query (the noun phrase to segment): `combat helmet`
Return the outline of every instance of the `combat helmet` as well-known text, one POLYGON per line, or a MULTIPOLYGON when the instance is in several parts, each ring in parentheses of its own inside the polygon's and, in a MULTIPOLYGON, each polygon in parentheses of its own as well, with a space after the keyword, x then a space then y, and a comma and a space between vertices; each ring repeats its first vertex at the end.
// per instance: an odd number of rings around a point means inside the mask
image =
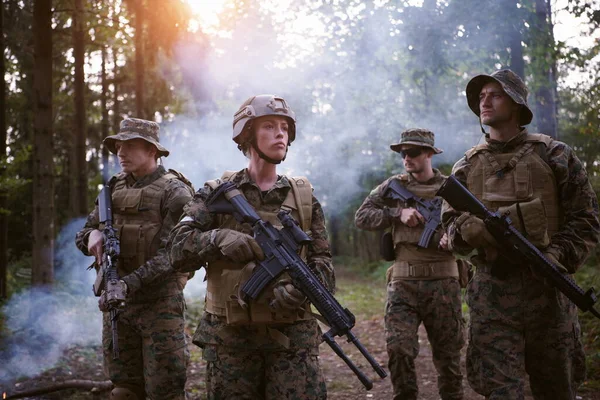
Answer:
POLYGON ((522 79, 510 69, 504 69, 493 72, 491 75, 478 75, 471 79, 467 85, 466 92, 468 104, 470 108, 478 117, 480 116, 479 103, 479 95, 484 85, 490 82, 495 82, 499 83, 506 94, 516 103, 520 105, 521 113, 520 111, 519 124, 522 126, 529 124, 532 120, 533 114, 527 102, 528 88, 522 79))

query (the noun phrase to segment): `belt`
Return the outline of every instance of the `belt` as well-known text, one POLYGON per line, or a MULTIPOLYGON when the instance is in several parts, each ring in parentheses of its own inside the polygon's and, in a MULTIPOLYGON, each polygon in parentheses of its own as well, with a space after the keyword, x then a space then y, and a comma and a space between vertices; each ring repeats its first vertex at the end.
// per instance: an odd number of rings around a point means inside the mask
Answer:
POLYGON ((396 261, 390 268, 388 273, 391 278, 411 278, 432 279, 436 279, 452 277, 459 277, 458 268, 455 260, 450 261, 446 261, 427 263, 422 263, 416 264, 403 261, 396 261))

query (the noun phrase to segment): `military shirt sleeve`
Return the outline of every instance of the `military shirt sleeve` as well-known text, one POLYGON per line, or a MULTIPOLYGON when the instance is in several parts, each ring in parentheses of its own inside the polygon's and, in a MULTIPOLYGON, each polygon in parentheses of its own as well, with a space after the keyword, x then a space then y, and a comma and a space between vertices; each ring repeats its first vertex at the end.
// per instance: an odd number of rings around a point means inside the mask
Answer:
POLYGON ((75 242, 77 247, 83 254, 87 256, 91 256, 88 251, 88 241, 90 233, 94 230, 99 228, 99 215, 98 206, 95 206, 94 210, 87 216, 86 222, 84 226, 80 231, 76 233, 75 242))
POLYGON ((570 272, 575 272, 583 263, 593 248, 598 244, 600 231, 598 200, 589 180, 585 168, 569 146, 559 141, 553 141, 547 149, 548 162, 554 173, 557 185, 558 196, 564 222, 559 231, 552 236, 549 249, 558 254, 558 261, 567 267, 570 272))
POLYGON ((394 218, 398 218, 402 210, 401 207, 390 207, 386 200, 382 196, 382 194, 392 178, 390 178, 375 188, 371 192, 364 201, 355 214, 355 225, 360 229, 372 231, 386 229, 392 225, 394 218))
POLYGON ((170 261, 174 269, 181 272, 192 271, 197 270, 206 265, 207 262, 217 259, 223 255, 213 241, 217 230, 213 229, 214 217, 208 210, 205 201, 212 190, 208 185, 206 185, 196 193, 193 198, 184 208, 183 218, 181 220, 170 233, 167 249, 170 261))
POLYGON ((122 278, 127 285, 130 292, 134 292, 142 287, 147 285, 174 272, 168 257, 166 246, 170 231, 178 222, 183 212, 183 206, 193 198, 193 190, 182 182, 174 178, 167 188, 164 193, 161 206, 161 213, 163 216, 163 221, 161 229, 154 240, 159 241, 157 254, 147 261, 141 266, 128 275, 122 278))
POLYGON ((332 293, 335 292, 335 275, 327 232, 325 224, 325 219, 322 207, 317 199, 312 195, 312 217, 311 234, 312 242, 308 245, 307 262, 314 272, 318 275, 322 282, 332 293))
MULTIPOLYGON (((442 204, 441 214, 442 224, 448 236, 449 250, 464 255, 468 254, 474 249, 465 242, 457 231, 455 223, 456 219, 463 213, 454 209, 444 200, 442 204)), ((467 179, 470 169, 470 164, 467 159, 463 157, 453 165, 452 173, 460 183, 467 187, 467 179)))

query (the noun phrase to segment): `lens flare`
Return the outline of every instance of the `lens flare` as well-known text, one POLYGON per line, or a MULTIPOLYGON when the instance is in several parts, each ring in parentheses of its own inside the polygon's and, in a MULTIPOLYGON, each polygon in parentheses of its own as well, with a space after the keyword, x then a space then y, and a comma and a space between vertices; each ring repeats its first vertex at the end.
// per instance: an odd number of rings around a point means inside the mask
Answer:
POLYGON ((193 20, 195 20, 199 26, 215 26, 219 24, 219 14, 224 8, 228 0, 185 0, 188 6, 193 15, 193 20))

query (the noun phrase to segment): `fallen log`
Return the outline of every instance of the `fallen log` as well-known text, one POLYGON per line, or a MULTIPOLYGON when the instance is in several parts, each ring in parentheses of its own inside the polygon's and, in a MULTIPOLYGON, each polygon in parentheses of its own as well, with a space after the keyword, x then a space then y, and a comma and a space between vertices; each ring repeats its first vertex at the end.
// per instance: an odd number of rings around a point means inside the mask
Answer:
POLYGON ((114 387, 111 381, 76 380, 66 380, 66 381, 54 383, 53 384, 33 389, 25 390, 13 393, 3 393, 3 399, 7 400, 29 397, 68 389, 78 389, 98 392, 107 391, 114 387))

